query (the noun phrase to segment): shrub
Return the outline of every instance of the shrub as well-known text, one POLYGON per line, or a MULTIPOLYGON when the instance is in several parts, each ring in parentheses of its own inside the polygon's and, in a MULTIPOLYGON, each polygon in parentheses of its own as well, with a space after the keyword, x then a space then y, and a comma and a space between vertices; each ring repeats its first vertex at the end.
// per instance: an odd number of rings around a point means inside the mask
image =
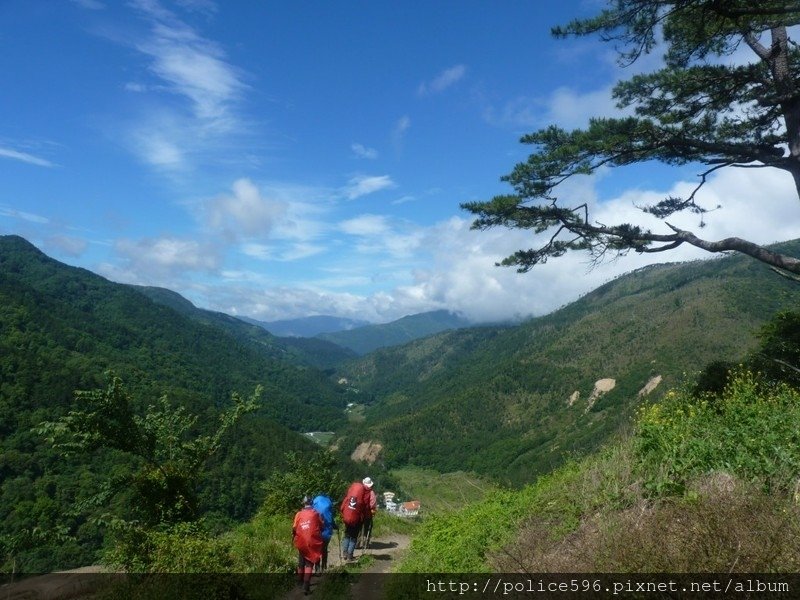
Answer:
POLYGON ((180 523, 167 528, 149 529, 126 524, 115 532, 117 543, 105 556, 106 562, 112 566, 130 572, 165 573, 223 573, 229 571, 233 563, 229 545, 219 538, 212 537, 206 533, 195 523, 180 523))
POLYGON ((742 371, 733 374, 720 396, 702 395, 695 397, 687 391, 669 391, 662 402, 644 407, 640 412, 635 445, 639 466, 649 493, 657 495, 679 494, 686 490, 686 483, 690 478, 718 470, 726 471, 746 480, 762 482, 766 489, 785 490, 790 488, 800 468, 800 393, 785 384, 766 383, 750 372, 742 371))

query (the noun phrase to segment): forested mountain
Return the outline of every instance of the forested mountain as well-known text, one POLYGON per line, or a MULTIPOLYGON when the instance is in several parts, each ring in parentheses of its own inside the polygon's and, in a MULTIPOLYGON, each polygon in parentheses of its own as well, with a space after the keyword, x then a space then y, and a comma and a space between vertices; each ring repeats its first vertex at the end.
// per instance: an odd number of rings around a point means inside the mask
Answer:
POLYGON ((155 302, 169 307, 194 320, 223 329, 242 342, 256 344, 260 352, 281 360, 310 365, 322 369, 329 368, 356 356, 355 352, 325 340, 310 338, 280 337, 272 334, 255 320, 237 318, 223 313, 197 308, 188 300, 176 292, 163 288, 144 286, 131 286, 155 302))
POLYGON ((319 334, 318 337, 354 351, 359 354, 363 355, 379 348, 388 347, 402 344, 447 330, 467 327, 469 322, 456 314, 446 310, 440 310, 406 316, 398 320, 384 324, 370 325, 333 333, 319 334))
MULTIPOLYGON (((629 422, 633 410, 645 395, 651 400, 714 360, 736 360, 755 346, 758 327, 780 309, 797 307, 800 285, 778 275, 759 263, 739 256, 708 261, 647 267, 616 279, 554 313, 510 328, 485 327, 450 331, 402 346, 378 350, 347 366, 345 374, 373 403, 366 412, 366 418, 341 446, 347 452, 360 441, 371 440, 383 444, 383 459, 390 465, 418 464, 442 470, 470 469, 511 482, 525 482, 562 461, 568 454, 592 450, 629 422), (642 390, 658 381, 662 381, 648 395, 642 390)), ((791 242, 783 250, 798 255, 800 244, 791 242)))
POLYGON ((318 370, 274 358, 275 349, 259 350, 259 345, 235 336, 211 322, 203 323, 163 304, 155 303, 133 287, 113 283, 86 270, 70 267, 49 258, 17 235, 0 238, 0 546, 7 555, 13 554, 19 570, 38 571, 89 563, 102 540, 101 531, 84 515, 71 512, 79 502, 97 491, 98 478, 123 467, 125 459, 111 452, 98 451, 94 456, 60 459, 33 430, 43 421, 57 419, 75 406, 74 391, 106 387, 105 371, 111 370, 121 377, 138 408, 146 408, 164 394, 172 402, 199 416, 198 431, 214 426, 220 409, 228 405, 232 391, 250 395, 258 384, 263 385, 262 408, 242 422, 217 456, 201 497, 204 510, 226 518, 244 518, 252 514, 258 499, 257 484, 282 463, 286 450, 311 450, 314 446, 292 430, 332 429, 342 424, 347 395, 318 370), (40 540, 66 520, 76 540, 40 540))

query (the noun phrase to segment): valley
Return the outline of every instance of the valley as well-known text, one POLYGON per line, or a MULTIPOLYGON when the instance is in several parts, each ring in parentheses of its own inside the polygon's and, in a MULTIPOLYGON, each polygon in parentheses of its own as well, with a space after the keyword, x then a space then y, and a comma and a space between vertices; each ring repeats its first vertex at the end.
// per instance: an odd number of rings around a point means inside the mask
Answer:
MULTIPOLYGON (((323 452, 344 479, 368 472, 382 487, 422 501, 424 523, 457 518, 506 496, 525 515, 541 502, 534 490, 546 488, 551 473, 589 459, 631 433, 638 412, 663 401, 664 395, 691 382, 710 362, 745 360, 759 345, 758 331, 777 311, 797 307, 800 293, 795 283, 742 256, 650 267, 619 277, 556 312, 518 324, 453 327, 394 346, 390 327, 386 346, 362 355, 324 339, 280 338, 249 322, 197 308, 170 290, 124 286, 51 260, 18 236, 0 237, 0 276, 2 343, 0 402, 2 413, 2 535, 7 561, 4 568, 33 573, 96 564, 109 541, 98 519, 102 506, 67 513, 63 506, 85 502, 102 483, 103 473, 134 465, 118 453, 97 450, 90 455, 61 458, 34 430, 43 420, 53 421, 76 409, 74 391, 103 387, 104 371, 114 371, 130 388, 135 411, 159 395, 201 417, 196 431, 205 432, 235 391, 246 394, 257 385, 265 386, 261 408, 243 419, 236 432, 211 460, 198 492, 208 531, 229 531, 226 544, 249 544, 256 531, 273 532, 279 515, 263 511, 263 481, 290 475, 291 470, 323 452), (64 531, 65 538, 37 538, 33 532, 43 529, 64 531)), ((404 568, 409 570, 426 550, 413 546, 404 568)), ((392 524, 384 533, 408 535, 411 524, 392 524)), ((112 507, 122 517, 130 499, 121 494, 112 507)), ((784 244, 785 252, 798 252, 799 243, 784 244)))

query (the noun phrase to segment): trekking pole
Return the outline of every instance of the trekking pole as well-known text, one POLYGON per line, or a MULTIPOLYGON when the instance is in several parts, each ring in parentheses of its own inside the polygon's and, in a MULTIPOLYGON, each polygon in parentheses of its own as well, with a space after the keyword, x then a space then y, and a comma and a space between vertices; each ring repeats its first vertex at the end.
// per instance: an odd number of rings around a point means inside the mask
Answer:
POLYGON ((337 536, 338 553, 340 561, 340 566, 343 562, 342 551, 341 540, 340 531, 338 527, 336 528, 337 536))
POLYGON ((370 521, 369 527, 366 533, 366 538, 364 546, 365 550, 369 548, 370 543, 371 539, 371 535, 372 531, 373 523, 374 522, 370 521))

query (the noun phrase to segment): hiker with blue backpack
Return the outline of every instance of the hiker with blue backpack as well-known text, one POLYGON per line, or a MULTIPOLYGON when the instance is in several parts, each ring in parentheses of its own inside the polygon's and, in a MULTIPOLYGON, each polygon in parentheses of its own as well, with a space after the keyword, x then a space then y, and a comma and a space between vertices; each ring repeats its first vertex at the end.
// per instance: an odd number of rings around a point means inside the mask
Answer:
POLYGON ((338 525, 336 524, 333 512, 333 503, 329 496, 320 493, 312 499, 312 506, 317 513, 322 517, 323 523, 323 527, 321 532, 323 541, 321 560, 318 564, 321 572, 327 571, 328 562, 328 546, 333 534, 334 529, 338 530, 338 525))

